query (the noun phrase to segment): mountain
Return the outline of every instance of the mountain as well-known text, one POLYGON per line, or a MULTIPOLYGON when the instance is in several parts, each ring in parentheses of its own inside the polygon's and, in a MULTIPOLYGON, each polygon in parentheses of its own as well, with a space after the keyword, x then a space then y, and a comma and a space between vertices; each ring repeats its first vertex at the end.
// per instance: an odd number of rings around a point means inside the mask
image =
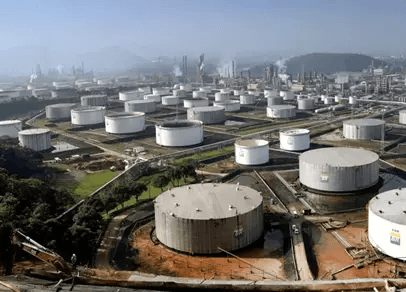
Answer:
POLYGON ((287 73, 294 75, 301 73, 304 67, 304 72, 309 72, 314 70, 319 73, 323 73, 327 74, 342 71, 361 71, 366 68, 374 62, 374 66, 378 67, 386 63, 366 55, 360 54, 338 53, 313 53, 311 54, 303 55, 291 58, 285 64, 287 67, 287 73))

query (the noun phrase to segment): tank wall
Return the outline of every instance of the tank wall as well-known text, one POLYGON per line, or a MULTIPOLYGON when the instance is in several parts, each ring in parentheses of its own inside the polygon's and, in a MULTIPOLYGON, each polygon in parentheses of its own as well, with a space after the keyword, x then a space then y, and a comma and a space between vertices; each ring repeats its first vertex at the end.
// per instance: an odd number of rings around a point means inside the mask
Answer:
POLYGON ((399 123, 402 124, 406 124, 406 112, 399 112, 399 123))
POLYGON ((385 254, 394 258, 400 258, 404 261, 406 258, 406 240, 401 238, 406 237, 406 225, 403 225, 396 223, 391 222, 379 216, 373 212, 369 208, 368 213, 368 238, 371 244, 381 252, 385 254))
POLYGON ((275 105, 279 105, 283 103, 283 99, 280 97, 268 97, 267 100, 267 105, 270 106, 275 105))
POLYGON ((23 135, 19 134, 19 140, 21 144, 23 147, 31 149, 35 151, 39 151, 46 150, 52 147, 51 142, 51 132, 46 132, 48 133, 43 133, 27 135, 23 135))
POLYGON ((320 210, 327 211, 333 211, 348 210, 355 209, 364 208, 371 198, 375 196, 375 193, 370 192, 372 193, 345 195, 341 195, 337 194, 333 195, 325 195, 308 192, 307 191, 306 196, 307 200, 316 208, 320 210))
POLYGON ((223 107, 225 110, 225 112, 230 112, 239 111, 240 109, 240 105, 239 101, 238 103, 220 104, 215 102, 213 104, 214 106, 223 107))
POLYGON ((235 157, 236 161, 238 164, 247 165, 259 165, 267 163, 269 160, 269 146, 267 145, 261 147, 253 148, 248 148, 240 147, 239 145, 235 145, 235 157))
POLYGON ((373 139, 376 140, 380 140, 382 139, 382 135, 384 128, 384 124, 375 126, 369 125, 361 126, 348 124, 344 123, 343 126, 343 136, 348 139, 367 140, 373 139))
POLYGON ((213 124, 220 123, 224 122, 225 118, 224 111, 225 113, 224 107, 223 110, 215 111, 205 111, 207 112, 201 111, 194 111, 193 109, 189 109, 187 112, 187 119, 190 120, 197 120, 203 122, 203 124, 213 124))
POLYGON ((45 108, 46 114, 46 118, 50 120, 65 119, 69 119, 71 116, 71 110, 76 107, 73 105, 69 107, 54 107, 48 106, 45 108))
POLYGON ((187 108, 199 107, 208 106, 209 104, 209 99, 199 100, 195 99, 197 100, 184 100, 184 107, 187 108))
POLYGON ((310 136, 309 134, 305 135, 299 135, 295 136, 289 135, 285 135, 284 133, 280 133, 280 148, 286 150, 294 151, 298 151, 305 150, 310 148, 310 136))
POLYGON ((193 98, 205 98, 207 95, 206 91, 193 91, 193 98))
POLYGON ((156 126, 156 142, 158 145, 167 146, 177 147, 188 146, 198 144, 203 141, 203 126, 199 125, 191 127, 173 128, 163 128, 157 125, 156 126))
POLYGON ((22 124, 20 121, 19 123, 11 124, 6 124, 0 125, 0 138, 3 136, 7 136, 11 138, 17 138, 18 136, 18 132, 22 130, 22 124))
POLYGON ((144 100, 149 100, 159 103, 161 102, 161 97, 160 95, 156 95, 152 94, 150 95, 146 95, 144 96, 144 100))
POLYGON ((76 111, 71 111, 71 123, 75 125, 88 125, 104 123, 105 115, 105 110, 97 110, 95 111, 89 111, 81 112, 83 111, 74 112, 76 111))
POLYGON ((151 102, 141 103, 125 103, 125 112, 138 112, 151 113, 156 111, 156 103, 152 101, 151 102))
POLYGON ((255 102, 255 96, 249 95, 241 95, 240 98, 240 104, 248 104, 246 105, 254 104, 255 102))
POLYGON ((277 90, 264 90, 264 94, 265 98, 273 98, 278 96, 278 94, 277 90))
POLYGON ((277 118, 288 118, 295 117, 296 115, 296 109, 294 108, 289 108, 283 109, 277 108, 267 107, 267 115, 268 117, 277 118))
POLYGON ((105 105, 107 100, 107 96, 101 96, 97 97, 81 97, 81 105, 84 106, 101 106, 105 105))
POLYGON ((313 105, 315 104, 314 99, 302 99, 298 100, 298 109, 301 110, 310 110, 314 109, 315 106, 313 105))
POLYGON ((218 247, 230 251, 236 250, 245 247, 259 239, 263 232, 264 225, 263 212, 263 202, 258 207, 247 213, 234 217, 222 219, 200 220, 185 219, 174 217, 167 213, 159 211, 159 206, 156 205, 155 214, 156 234, 158 239, 165 245, 171 248, 189 253, 205 254, 216 253, 221 253, 218 247), (243 234, 235 236, 236 226, 239 226, 243 234))
POLYGON ((229 95, 230 94, 221 92, 219 93, 215 93, 215 101, 222 102, 228 101, 229 99, 229 95))
POLYGON ((179 103, 179 98, 177 97, 162 97, 162 105, 178 105, 179 103))
POLYGON ((107 117, 105 119, 105 128, 107 133, 119 134, 134 133, 139 132, 144 130, 145 126, 145 116, 140 116, 136 117, 137 116, 130 118, 116 119, 118 118, 111 119, 107 117))
POLYGON ((341 192, 347 192, 365 189, 374 185, 379 181, 379 166, 377 161, 366 165, 349 167, 337 167, 324 164, 324 165, 311 164, 304 161, 299 157, 299 176, 301 183, 308 187, 322 191, 341 192))

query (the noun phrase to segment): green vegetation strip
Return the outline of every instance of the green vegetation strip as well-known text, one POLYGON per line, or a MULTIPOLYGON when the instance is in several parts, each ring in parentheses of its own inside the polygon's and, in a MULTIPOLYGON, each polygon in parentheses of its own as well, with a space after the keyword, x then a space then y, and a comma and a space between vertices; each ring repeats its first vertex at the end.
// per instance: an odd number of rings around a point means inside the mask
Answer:
POLYGON ((191 161, 197 161, 211 158, 223 155, 230 153, 234 151, 234 146, 228 146, 226 147, 225 147, 221 150, 215 150, 204 152, 199 154, 195 154, 174 160, 170 162, 173 165, 180 165, 185 164, 191 161))
POLYGON ((97 173, 91 174, 87 174, 85 178, 73 187, 73 193, 75 196, 82 197, 86 197, 108 182, 116 176, 118 174, 114 171, 106 170, 105 171, 97 173))
POLYGON ((39 127, 45 127, 48 123, 48 121, 46 120, 36 120, 33 124, 34 126, 39 127))

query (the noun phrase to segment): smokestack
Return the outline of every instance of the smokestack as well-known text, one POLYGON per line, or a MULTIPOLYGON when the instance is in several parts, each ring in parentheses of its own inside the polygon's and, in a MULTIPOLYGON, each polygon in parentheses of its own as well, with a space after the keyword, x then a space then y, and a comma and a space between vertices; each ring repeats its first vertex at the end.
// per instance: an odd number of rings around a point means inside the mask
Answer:
POLYGON ((235 62, 233 59, 232 64, 232 77, 235 78, 235 62))

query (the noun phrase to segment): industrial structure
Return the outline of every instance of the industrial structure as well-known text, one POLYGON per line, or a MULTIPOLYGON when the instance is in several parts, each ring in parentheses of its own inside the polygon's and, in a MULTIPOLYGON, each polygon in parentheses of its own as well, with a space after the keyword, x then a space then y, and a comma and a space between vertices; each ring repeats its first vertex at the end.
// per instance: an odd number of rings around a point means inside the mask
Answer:
POLYGON ((355 119, 353 120, 348 120, 343 122, 343 135, 346 139, 367 140, 380 140, 384 138, 385 130, 385 121, 377 119, 355 119))
POLYGON ((267 109, 267 116, 271 118, 292 118, 296 117, 296 107, 292 105, 286 105, 280 104, 282 105, 276 105, 268 106, 267 109))
POLYGON ((107 96, 105 95, 91 95, 87 96, 82 96, 81 99, 81 105, 84 106, 103 106, 105 105, 107 100, 107 96))
POLYGON ((156 138, 156 142, 158 145, 176 147, 182 147, 199 144, 203 141, 203 124, 201 121, 179 120, 169 120, 156 125, 155 124, 156 138))
POLYGON ((105 119, 105 107, 100 107, 95 106, 93 107, 86 107, 76 108, 71 110, 71 123, 74 125, 82 126, 89 125, 93 125, 97 124, 104 123, 105 119))
POLYGON ((128 112, 137 112, 152 113, 156 111, 156 102, 152 100, 144 99, 146 100, 133 100, 125 102, 124 107, 125 111, 128 112))
POLYGON ((19 132, 18 131, 18 136, 21 146, 27 148, 31 149, 35 151, 41 151, 49 149, 52 147, 51 140, 51 131, 47 129, 43 129, 39 128, 37 129, 33 129, 23 130, 19 132))
POLYGON ((310 148, 310 131, 306 129, 292 129, 283 131, 282 130, 279 134, 280 142, 280 148, 285 150, 294 151, 299 151, 306 150, 310 148))
POLYGON ((224 108, 226 112, 235 112, 240 110, 240 101, 234 100, 227 100, 229 101, 224 101, 214 102, 213 105, 215 107, 222 107, 224 108))
POLYGON ((193 254, 206 254, 221 253, 221 248, 230 252, 248 246, 260 238, 264 229, 263 206, 263 200, 260 193, 248 187, 232 184, 222 184, 208 183, 206 184, 194 184, 176 188, 166 191, 155 199, 155 220, 157 237, 162 244, 176 250, 193 254))
POLYGON ((259 165, 263 164, 268 163, 269 159, 269 142, 265 140, 257 139, 240 139, 235 141, 235 157, 236 163, 243 165, 259 165))
POLYGON ((18 134, 20 130, 21 132, 22 126, 22 122, 19 120, 7 120, 5 121, 0 121, 0 139, 17 138, 18 138, 18 134))
POLYGON ((193 121, 200 121, 204 123, 202 124, 214 124, 223 123, 225 120, 225 109, 224 107, 214 106, 206 106, 204 107, 198 107, 192 108, 187 110, 187 119, 193 121))
POLYGON ((145 113, 141 112, 132 112, 130 113, 120 113, 110 114, 105 116, 105 125, 107 133, 118 134, 123 134, 134 133, 142 131, 145 129, 145 113))
POLYGON ((57 104, 49 105, 45 107, 46 117, 49 120, 55 120, 70 119, 71 117, 71 110, 75 108, 77 104, 73 103, 64 103, 62 104, 57 104))

